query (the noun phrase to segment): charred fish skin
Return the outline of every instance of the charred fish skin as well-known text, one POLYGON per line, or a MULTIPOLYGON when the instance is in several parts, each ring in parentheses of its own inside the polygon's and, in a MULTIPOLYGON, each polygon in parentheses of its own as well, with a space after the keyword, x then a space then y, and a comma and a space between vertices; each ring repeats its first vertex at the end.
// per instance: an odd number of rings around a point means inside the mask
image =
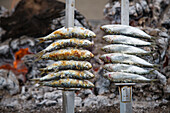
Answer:
POLYGON ((80 61, 68 60, 70 61, 66 60, 60 60, 62 61, 57 61, 54 63, 50 65, 45 68, 40 69, 40 71, 47 72, 55 71, 56 72, 60 70, 68 70, 66 69, 75 70, 88 70, 92 68, 91 62, 90 64, 88 61, 80 61))
POLYGON ((54 87, 69 88, 93 88, 94 86, 94 84, 87 80, 82 80, 72 79, 66 78, 68 79, 62 79, 48 82, 44 82, 40 83, 40 85, 54 87))
POLYGON ((39 39, 40 43, 48 40, 52 40, 59 39, 63 38, 68 39, 76 37, 79 38, 92 38, 96 37, 95 33, 89 30, 82 27, 70 27, 68 28, 65 27, 61 28, 44 37, 40 38, 39 39))
POLYGON ((106 32, 106 33, 115 34, 124 35, 136 37, 149 39, 153 38, 151 36, 147 34, 143 31, 137 28, 131 26, 123 25, 105 25, 100 28, 106 32))
POLYGON ((84 70, 85 71, 71 70, 61 70, 63 71, 54 72, 50 73, 45 76, 40 78, 33 79, 31 80, 39 81, 43 81, 56 80, 66 78, 81 79, 81 80, 85 79, 89 79, 94 78, 94 76, 91 72, 84 70))
POLYGON ((150 82, 153 80, 149 79, 148 79, 144 77, 137 74, 128 73, 120 72, 107 72, 109 73, 105 73, 103 76, 113 82, 150 82))
POLYGON ((121 72, 130 73, 139 74, 140 75, 152 73, 150 72, 154 70, 148 70, 141 68, 137 66, 125 64, 105 64, 104 67, 104 69, 108 70, 106 71, 115 72, 121 72))
POLYGON ((104 40, 109 43, 114 44, 124 44, 136 46, 149 46, 153 45, 149 42, 148 42, 138 39, 127 36, 119 35, 107 35, 103 37, 104 40))
POLYGON ((105 54, 101 56, 100 55, 100 59, 104 61, 106 63, 119 63, 132 64, 141 66, 146 67, 154 67, 154 65, 146 61, 145 60, 133 55, 131 55, 120 53, 112 53, 108 54, 105 54))
POLYGON ((43 52, 43 54, 47 52, 50 52, 54 50, 60 49, 66 47, 86 47, 84 48, 90 47, 94 45, 94 42, 88 41, 90 40, 82 39, 73 38, 69 39, 64 39, 58 40, 49 45, 47 48, 40 52, 43 52))
POLYGON ((41 58, 40 56, 40 59, 55 60, 88 60, 94 57, 94 56, 91 52, 87 50, 73 49, 61 49, 59 50, 58 50, 44 54, 41 58))

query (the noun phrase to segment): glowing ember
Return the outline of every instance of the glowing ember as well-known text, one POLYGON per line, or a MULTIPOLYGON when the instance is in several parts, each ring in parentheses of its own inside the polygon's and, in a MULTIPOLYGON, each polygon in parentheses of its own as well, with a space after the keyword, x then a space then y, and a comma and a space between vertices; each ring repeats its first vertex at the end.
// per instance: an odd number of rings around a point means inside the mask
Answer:
POLYGON ((23 63, 21 59, 22 57, 28 54, 32 54, 29 52, 29 48, 22 49, 22 47, 20 50, 15 53, 15 61, 13 63, 14 68, 18 68, 18 64, 21 63, 23 63))
POLYGON ((7 64, 0 66, 0 69, 5 69, 13 71, 14 74, 15 72, 15 75, 19 75, 22 74, 23 76, 23 82, 27 81, 26 80, 26 77, 25 76, 28 71, 27 67, 26 67, 21 59, 23 59, 21 58, 28 54, 32 54, 29 52, 29 48, 22 49, 22 47, 20 50, 15 53, 15 59, 13 63, 13 66, 9 64, 7 64))

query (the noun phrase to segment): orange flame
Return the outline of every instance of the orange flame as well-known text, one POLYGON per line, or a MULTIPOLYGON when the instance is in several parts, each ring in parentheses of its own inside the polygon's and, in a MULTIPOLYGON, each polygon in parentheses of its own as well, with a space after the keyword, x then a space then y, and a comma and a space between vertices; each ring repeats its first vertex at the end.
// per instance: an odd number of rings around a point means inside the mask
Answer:
POLYGON ((15 53, 15 59, 13 63, 13 66, 12 66, 9 64, 7 64, 0 66, 0 69, 5 69, 13 71, 15 74, 16 75, 18 75, 23 74, 24 80, 25 83, 26 77, 25 76, 28 71, 27 67, 26 67, 21 59, 23 59, 21 58, 28 54, 33 54, 29 52, 29 48, 22 49, 22 47, 20 50, 15 53))

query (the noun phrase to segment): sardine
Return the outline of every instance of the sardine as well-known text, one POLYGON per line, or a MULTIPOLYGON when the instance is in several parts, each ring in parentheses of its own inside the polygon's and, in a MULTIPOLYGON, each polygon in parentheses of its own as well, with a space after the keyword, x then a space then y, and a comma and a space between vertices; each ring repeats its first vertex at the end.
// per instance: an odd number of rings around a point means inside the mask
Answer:
POLYGON ((45 54, 38 59, 42 59, 57 60, 87 60, 95 56, 91 53, 91 52, 87 50, 73 49, 62 49, 54 51, 53 51, 45 54))
POLYGON ((73 38, 71 39, 64 39, 58 40, 49 45, 48 47, 37 54, 38 57, 40 57, 47 52, 51 52, 51 51, 67 47, 86 47, 84 48, 91 47, 93 44, 94 46, 94 43, 88 40, 84 39, 79 39, 73 38))
POLYGON ((68 79, 63 79, 57 80, 46 82, 40 82, 39 84, 43 86, 57 87, 66 88, 93 88, 94 86, 95 85, 91 82, 87 80, 81 80, 66 78, 68 79))
POLYGON ((103 37, 104 40, 109 43, 114 44, 124 44, 136 46, 150 46, 153 44, 149 42, 148 42, 138 39, 127 36, 119 35, 107 35, 103 37))
POLYGON ((108 70, 106 71, 115 72, 124 72, 128 73, 141 74, 148 74, 152 72, 153 71, 155 70, 151 69, 153 70, 147 70, 136 66, 124 64, 105 64, 104 67, 104 69, 108 70))
POLYGON ((152 81, 152 79, 148 79, 144 77, 137 74, 128 73, 118 72, 109 72, 104 74, 103 75, 103 76, 113 82, 148 82, 159 81, 157 79, 153 79, 152 81))
POLYGON ((63 27, 59 29, 44 37, 37 39, 41 42, 40 43, 48 40, 63 39, 63 38, 68 39, 76 37, 77 38, 92 38, 96 37, 95 33, 85 28, 81 27, 76 27, 76 26, 74 27, 68 27, 70 28, 63 27))
POLYGON ((152 53, 150 51, 146 51, 142 49, 132 46, 119 44, 111 44, 113 45, 108 45, 103 47, 102 50, 109 53, 119 53, 134 54, 147 54, 152 53))
POLYGON ((106 32, 106 33, 115 34, 125 35, 130 36, 142 38, 151 39, 151 36, 147 34, 143 31, 137 28, 131 26, 123 25, 105 25, 100 28, 106 32))
POLYGON ((60 70, 68 70, 66 69, 75 70, 88 70, 92 68, 92 67, 91 63, 90 63, 86 61, 76 61, 72 60, 66 61, 68 60, 65 60, 61 61, 57 61, 54 63, 50 65, 45 68, 41 68, 40 71, 47 72, 55 71, 56 72, 60 70))
POLYGON ((91 72, 84 70, 85 71, 71 70, 61 70, 63 71, 54 72, 50 73, 43 77, 39 78, 32 79, 30 80, 39 81, 45 81, 54 80, 66 78, 82 79, 89 79, 94 78, 94 76, 91 72))
POLYGON ((133 55, 131 55, 120 53, 111 53, 109 54, 105 54, 100 57, 100 59, 104 61, 106 63, 119 63, 132 64, 139 65, 145 67, 154 67, 154 65, 146 61, 145 60, 133 55))

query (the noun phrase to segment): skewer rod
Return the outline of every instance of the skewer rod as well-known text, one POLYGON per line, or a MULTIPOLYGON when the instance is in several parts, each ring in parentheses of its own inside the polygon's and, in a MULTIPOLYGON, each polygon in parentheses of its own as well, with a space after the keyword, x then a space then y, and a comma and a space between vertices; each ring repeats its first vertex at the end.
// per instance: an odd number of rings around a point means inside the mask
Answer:
MULTIPOLYGON (((63 91, 63 113, 74 113, 74 104, 75 92, 73 91, 63 91)), ((69 27, 73 27, 74 25, 74 12, 75 4, 75 0, 66 0, 66 11, 65 16, 66 14, 65 19, 66 26, 67 28, 69 27)))

